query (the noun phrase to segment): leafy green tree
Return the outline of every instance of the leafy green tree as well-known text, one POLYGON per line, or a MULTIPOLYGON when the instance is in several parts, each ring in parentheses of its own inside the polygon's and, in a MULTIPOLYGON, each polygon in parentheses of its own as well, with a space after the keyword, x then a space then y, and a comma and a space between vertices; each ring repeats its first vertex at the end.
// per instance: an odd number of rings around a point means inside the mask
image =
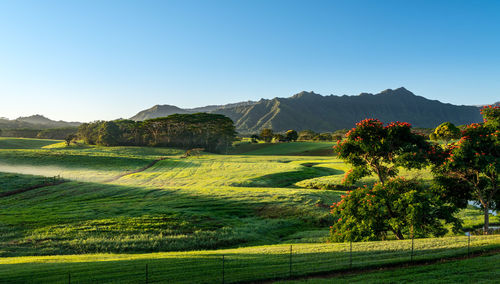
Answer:
POLYGON ((338 134, 332 134, 332 139, 335 141, 341 141, 343 137, 342 135, 338 134))
POLYGON ((315 135, 313 139, 313 140, 320 141, 332 141, 332 134, 330 133, 322 133, 315 135))
POLYGON ((412 180, 408 181, 402 178, 395 178, 387 181, 385 185, 378 183, 371 188, 365 186, 352 191, 348 191, 346 195, 342 195, 341 201, 333 204, 331 212, 336 222, 330 227, 330 240, 335 242, 380 240, 385 238, 391 232, 398 239, 402 239, 409 235, 420 237, 431 235, 436 236, 442 236, 448 231, 444 226, 445 222, 452 224, 455 232, 460 228, 461 223, 454 215, 457 211, 456 207, 440 199, 438 194, 434 194, 420 183, 412 180))
POLYGON ((282 142, 286 142, 287 141, 286 137, 282 134, 281 134, 277 133, 279 134, 275 134, 273 135, 273 139, 272 141, 276 143, 282 142))
POLYGON ((313 139, 316 135, 316 133, 314 131, 310 130, 303 130, 298 133, 298 140, 303 141, 313 140, 313 139))
POLYGON ((285 134, 287 140, 290 141, 296 141, 298 139, 298 135, 297 131, 293 130, 288 130, 285 134))
POLYGON ((498 209, 500 202, 500 193, 498 189, 500 182, 499 178, 500 166, 500 107, 487 106, 482 112, 485 122, 481 124, 474 124, 468 125, 462 133, 462 137, 458 142, 450 144, 444 151, 444 157, 436 162, 433 171, 436 176, 435 180, 443 188, 447 190, 447 194, 453 197, 456 203, 464 207, 467 205, 466 201, 472 199, 479 203, 483 209, 484 215, 484 232, 488 234, 489 228, 489 209, 498 209))
POLYGON ((430 135, 430 139, 433 140, 441 140, 445 142, 445 144, 448 144, 450 140, 456 139, 460 139, 461 133, 460 129, 450 122, 445 122, 440 125, 436 127, 433 133, 435 135, 430 135))
POLYGON ((257 143, 259 139, 259 135, 255 134, 254 134, 249 138, 251 138, 251 142, 253 143, 257 143))
POLYGON ((424 136, 412 132, 410 124, 403 122, 393 122, 385 126, 378 119, 366 119, 356 124, 356 127, 349 131, 343 141, 337 141, 337 145, 333 149, 341 159, 352 165, 352 170, 346 173, 344 184, 352 184, 363 177, 375 174, 383 185, 386 180, 397 175, 399 167, 410 169, 419 169, 425 166, 429 163, 428 156, 432 147, 426 140, 424 136))
POLYGON ((78 137, 74 134, 70 134, 66 136, 65 141, 67 146, 69 146, 73 140, 74 140, 78 137))
POLYGON ((429 139, 433 141, 437 141, 438 140, 436 134, 433 132, 429 134, 429 139))
POLYGON ((98 131, 98 138, 96 142, 98 145, 107 146, 114 146, 119 145, 120 138, 121 134, 121 132, 118 126, 115 122, 111 121, 106 121, 101 124, 98 131))
POLYGON ((271 142, 271 141, 273 138, 274 134, 272 130, 272 129, 267 128, 263 128, 260 134, 260 138, 266 142, 271 142))
POLYGON ((496 104, 498 105, 489 105, 482 108, 481 113, 483 116, 483 120, 485 124, 495 129, 500 129, 500 104, 496 104))
POLYGON ((84 141, 84 143, 92 145, 95 145, 98 139, 98 132, 99 126, 104 122, 102 121, 94 121, 96 122, 88 123, 84 123, 82 124, 78 127, 77 136, 84 141))

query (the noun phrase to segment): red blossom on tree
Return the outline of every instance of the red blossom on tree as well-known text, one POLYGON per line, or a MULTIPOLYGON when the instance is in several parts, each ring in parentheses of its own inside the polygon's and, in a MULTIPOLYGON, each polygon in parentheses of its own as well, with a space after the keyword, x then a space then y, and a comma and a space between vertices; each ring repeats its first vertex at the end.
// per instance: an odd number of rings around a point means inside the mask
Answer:
POLYGON ((382 184, 389 178, 397 176, 399 166, 408 169, 421 168, 427 165, 429 154, 433 149, 423 136, 413 133, 409 123, 396 121, 384 126, 382 122, 377 119, 365 119, 356 123, 356 127, 350 130, 346 135, 346 139, 334 146, 334 150, 340 158, 349 163, 353 166, 352 171, 348 172, 345 177, 343 182, 346 184, 352 184, 363 177, 375 174, 382 184))

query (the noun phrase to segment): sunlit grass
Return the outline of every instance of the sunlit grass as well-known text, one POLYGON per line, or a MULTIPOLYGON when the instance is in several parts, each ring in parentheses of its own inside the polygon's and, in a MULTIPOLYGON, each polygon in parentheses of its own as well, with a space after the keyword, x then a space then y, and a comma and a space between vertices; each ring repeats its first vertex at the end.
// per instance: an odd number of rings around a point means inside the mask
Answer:
MULTIPOLYGON (((169 148, 133 147, 101 147, 78 145, 67 147, 61 143, 42 146, 34 142, 30 149, 0 149, 0 171, 28 174, 9 179, 10 173, 0 174, 0 185, 6 188, 17 188, 31 185, 46 176, 60 175, 71 181, 64 184, 37 189, 0 199, 0 256, 66 255, 77 254, 81 256, 61 256, 50 269, 54 273, 46 273, 47 282, 59 282, 58 273, 69 270, 80 271, 81 277, 88 277, 90 272, 111 263, 102 279, 110 276, 133 282, 140 279, 122 272, 131 267, 139 267, 141 277, 144 264, 160 257, 158 269, 171 265, 173 270, 181 269, 182 264, 163 263, 164 259, 178 260, 184 254, 191 265, 219 265, 221 253, 235 256, 236 260, 267 263, 262 257, 272 255, 277 259, 286 258, 287 246, 269 246, 234 249, 238 247, 287 243, 324 243, 332 220, 328 206, 339 199, 342 191, 315 189, 327 184, 339 184, 349 166, 332 156, 240 155, 218 155, 205 153, 198 157, 180 158, 184 151, 169 148), (163 254, 149 254, 153 252, 211 250, 223 248, 234 248, 229 250, 163 254), (138 170, 158 159, 163 159, 145 171, 129 174, 117 179, 113 178, 138 170), (104 255, 87 255, 94 253, 111 253, 104 255), (125 258, 103 260, 108 257, 125 258)), ((296 256, 306 262, 320 257, 316 252, 329 251, 333 257, 341 250, 345 250, 345 244, 299 244, 296 249, 303 249, 305 254, 296 256)), ((36 271, 47 269, 40 263, 52 258, 37 256, 30 258, 14 258, 29 260, 1 270, 0 275, 10 275, 16 279, 18 271, 25 269, 36 271)), ((468 226, 476 227, 482 220, 481 212, 464 211, 462 216, 468 226)), ((300 274, 334 267, 335 258, 323 266, 315 263, 296 271, 300 274)), ((281 148, 280 153, 299 153, 305 149, 301 143, 289 143, 281 148), (294 145, 303 147, 292 150, 294 145)), ((416 171, 401 171, 402 175, 429 180, 431 176, 428 170, 416 171)), ((272 266, 261 277, 282 276, 285 265, 272 266)), ((380 243, 356 244, 357 249, 377 250, 380 243)), ((448 239, 436 239, 429 242, 453 248, 448 239)), ((233 279, 261 279, 257 269, 255 275, 239 276, 233 279)), ((196 279, 211 279, 211 274, 192 275, 196 279)), ((389 246, 405 248, 407 241, 389 246)), ((374 183, 374 177, 370 177, 360 183, 374 183)), ((426 240, 421 240, 422 249, 426 240)))
POLYGON ((144 282, 146 277, 146 263, 148 267, 148 281, 187 283, 205 283, 222 282, 222 256, 224 256, 224 280, 229 283, 243 281, 280 278, 353 268, 363 268, 404 262, 437 259, 455 256, 459 256, 500 247, 500 236, 472 236, 469 250, 467 246, 469 240, 465 237, 455 237, 432 239, 418 239, 414 241, 413 257, 411 257, 411 240, 376 242, 353 243, 351 256, 349 243, 327 244, 294 244, 290 251, 290 245, 280 245, 249 247, 232 249, 184 252, 138 254, 99 254, 0 258, 0 280, 18 282, 34 280, 35 283, 63 283, 68 281, 68 272, 74 282, 89 282, 93 281, 131 283, 144 282))

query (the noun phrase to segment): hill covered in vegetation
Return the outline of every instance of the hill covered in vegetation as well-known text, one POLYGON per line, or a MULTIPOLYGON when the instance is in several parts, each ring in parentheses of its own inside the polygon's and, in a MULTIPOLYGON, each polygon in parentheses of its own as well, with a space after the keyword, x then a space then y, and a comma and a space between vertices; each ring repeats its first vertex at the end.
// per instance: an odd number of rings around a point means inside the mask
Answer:
POLYGON ((289 129, 303 130, 310 129, 319 132, 332 131, 352 127, 356 122, 366 118, 377 118, 383 121, 407 121, 416 127, 433 128, 446 120, 458 125, 482 121, 478 106, 461 106, 444 103, 418 96, 404 88, 393 89, 388 89, 378 94, 363 93, 357 96, 338 96, 332 95, 324 96, 311 92, 301 92, 289 98, 262 99, 257 102, 248 102, 223 106, 213 106, 205 108, 191 109, 182 109, 172 106, 157 106, 139 113, 131 119, 136 120, 141 120, 164 116, 174 113, 188 113, 196 111, 210 112, 226 115, 234 121, 237 130, 242 133, 253 133, 258 132, 264 128, 270 128, 276 131, 285 131, 289 129))
POLYGON ((55 121, 41 115, 33 115, 26 117, 20 117, 16 119, 11 120, 6 118, 0 118, 0 129, 20 129, 22 128, 33 129, 62 128, 73 127, 79 126, 81 123, 77 122, 55 121))

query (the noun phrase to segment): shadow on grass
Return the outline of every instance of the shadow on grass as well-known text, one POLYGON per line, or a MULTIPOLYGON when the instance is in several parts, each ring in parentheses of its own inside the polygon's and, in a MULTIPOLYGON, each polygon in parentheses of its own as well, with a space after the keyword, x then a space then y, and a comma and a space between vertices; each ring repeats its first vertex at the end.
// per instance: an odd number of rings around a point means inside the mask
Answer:
POLYGON ((320 167, 314 166, 314 162, 310 164, 304 164, 300 170, 265 175, 258 177, 239 183, 232 184, 233 186, 244 187, 293 187, 294 184, 300 181, 304 180, 323 176, 343 174, 342 170, 335 169, 324 167, 320 167))
POLYGON ((258 208, 264 204, 272 204, 273 200, 231 198, 231 196, 203 194, 175 189, 160 189, 85 182, 69 182, 65 184, 35 189, 0 199, 0 207, 8 213, 2 216, 0 231, 0 256, 100 253, 131 253, 226 248, 247 244, 267 244, 277 242, 281 232, 291 234, 308 225, 299 212, 291 211, 289 215, 267 218, 259 215, 258 208))

